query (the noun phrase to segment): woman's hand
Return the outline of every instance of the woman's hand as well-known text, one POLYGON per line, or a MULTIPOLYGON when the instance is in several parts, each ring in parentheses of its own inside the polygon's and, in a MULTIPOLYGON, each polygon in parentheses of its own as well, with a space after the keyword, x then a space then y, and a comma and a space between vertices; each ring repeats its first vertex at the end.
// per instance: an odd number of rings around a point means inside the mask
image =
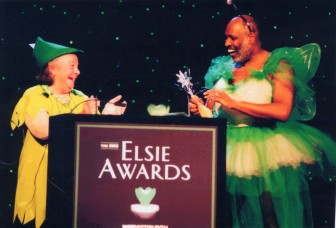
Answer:
POLYGON ((84 103, 84 105, 83 109, 81 113, 84 114, 97 114, 98 112, 98 108, 100 105, 100 101, 95 98, 95 97, 91 95, 89 99, 84 103))
POLYGON ((120 94, 109 101, 105 106, 102 112, 103 115, 123 115, 127 107, 127 103, 128 102, 124 101, 121 103, 117 103, 121 100, 122 96, 120 94))
POLYGON ((48 138, 49 122, 49 116, 45 109, 41 109, 34 119, 33 119, 27 114, 25 118, 25 123, 30 132, 37 138, 44 140, 48 138))

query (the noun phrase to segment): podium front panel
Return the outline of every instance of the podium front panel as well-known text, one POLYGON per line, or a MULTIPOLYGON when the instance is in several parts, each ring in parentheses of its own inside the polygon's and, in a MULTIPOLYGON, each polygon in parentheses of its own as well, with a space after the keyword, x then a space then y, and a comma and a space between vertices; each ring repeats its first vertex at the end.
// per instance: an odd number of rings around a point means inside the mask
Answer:
POLYGON ((62 144, 50 142, 50 172, 49 179, 53 180, 53 184, 48 193, 48 213, 58 211, 60 224, 75 227, 216 227, 224 221, 219 216, 224 217, 223 209, 225 197, 219 197, 218 191, 225 191, 224 159, 225 149, 225 128, 217 121, 192 120, 188 118, 158 118, 142 119, 96 117, 92 118, 81 116, 62 116, 62 121, 67 127, 56 126, 58 134, 50 132, 51 136, 56 135, 66 138, 62 144), (66 168, 59 167, 63 162, 66 168))

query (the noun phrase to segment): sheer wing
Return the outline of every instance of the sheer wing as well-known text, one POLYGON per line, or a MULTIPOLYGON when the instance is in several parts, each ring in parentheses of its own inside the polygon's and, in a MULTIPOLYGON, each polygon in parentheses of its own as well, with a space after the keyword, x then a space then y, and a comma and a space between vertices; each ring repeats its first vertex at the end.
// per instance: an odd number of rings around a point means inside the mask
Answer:
POLYGON ((320 62, 321 54, 321 50, 319 45, 315 43, 311 43, 303 46, 299 48, 297 48, 298 53, 302 56, 305 66, 306 64, 307 69, 306 76, 304 80, 307 83, 312 79, 316 72, 318 68, 320 62))
POLYGON ((314 76, 318 68, 320 62, 321 54, 321 50, 319 45, 315 43, 311 43, 303 46, 299 48, 296 48, 297 53, 302 57, 305 68, 301 75, 302 75, 300 79, 302 84, 301 91, 297 94, 301 94, 297 97, 296 96, 297 114, 296 119, 304 121, 310 120, 315 116, 316 112, 316 106, 315 93, 307 84, 314 76))

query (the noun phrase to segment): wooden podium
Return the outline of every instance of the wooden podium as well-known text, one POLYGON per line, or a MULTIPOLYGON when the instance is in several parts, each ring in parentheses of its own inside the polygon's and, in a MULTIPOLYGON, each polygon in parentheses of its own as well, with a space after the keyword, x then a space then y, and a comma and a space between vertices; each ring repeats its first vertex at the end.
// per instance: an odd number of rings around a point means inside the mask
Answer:
POLYGON ((66 114, 50 118, 47 217, 55 221, 58 227, 170 227, 175 228, 214 227, 225 227, 228 222, 225 183, 225 165, 226 121, 222 119, 215 119, 191 118, 180 116, 157 117, 85 115, 74 115, 66 114))

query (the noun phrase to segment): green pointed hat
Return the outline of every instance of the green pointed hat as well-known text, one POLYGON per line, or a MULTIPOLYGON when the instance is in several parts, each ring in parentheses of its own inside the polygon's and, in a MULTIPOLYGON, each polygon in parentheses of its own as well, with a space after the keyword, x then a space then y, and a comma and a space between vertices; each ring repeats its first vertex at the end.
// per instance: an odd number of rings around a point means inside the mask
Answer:
POLYGON ((33 56, 35 57, 38 67, 41 68, 50 61, 55 58, 63 55, 72 53, 83 52, 82 50, 77 49, 64 46, 49 42, 44 41, 41 37, 37 37, 35 44, 30 44, 31 47, 33 47, 33 56))

